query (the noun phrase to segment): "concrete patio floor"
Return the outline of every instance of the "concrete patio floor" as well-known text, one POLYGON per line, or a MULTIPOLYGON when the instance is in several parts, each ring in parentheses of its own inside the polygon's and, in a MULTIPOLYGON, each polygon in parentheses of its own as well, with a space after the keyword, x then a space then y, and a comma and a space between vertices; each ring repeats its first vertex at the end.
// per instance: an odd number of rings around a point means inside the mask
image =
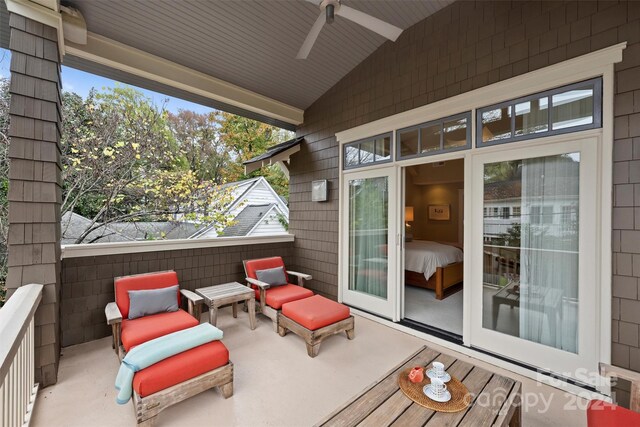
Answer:
MULTIPOLYGON (((426 345, 523 382, 524 409, 523 422, 525 426, 537 425, 585 426, 586 418, 583 409, 565 410, 567 404, 584 408, 587 402, 572 395, 446 349, 356 315, 356 338, 349 342, 343 333, 322 343, 319 355, 314 360, 307 356, 304 341, 292 334, 281 337, 272 330, 271 322, 259 315, 256 331, 249 330, 247 314, 240 310, 238 319, 233 319, 230 309, 222 309, 217 324, 224 332, 224 343, 229 348, 234 367, 234 396, 226 401, 217 391, 209 390, 164 411, 158 417, 157 426, 206 425, 233 426, 311 426, 357 394, 422 346, 426 345), (545 402, 551 400, 547 410, 545 402)), ((32 421, 33 426, 135 426, 134 410, 131 404, 117 405, 115 401, 114 379, 119 366, 109 338, 99 340, 63 349, 57 384, 40 391, 32 421)))

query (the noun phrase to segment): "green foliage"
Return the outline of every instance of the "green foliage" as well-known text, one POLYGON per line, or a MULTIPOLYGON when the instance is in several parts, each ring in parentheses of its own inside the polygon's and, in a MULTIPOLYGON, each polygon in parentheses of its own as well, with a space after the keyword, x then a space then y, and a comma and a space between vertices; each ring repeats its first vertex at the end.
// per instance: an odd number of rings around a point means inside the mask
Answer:
POLYGON ((226 175, 226 180, 231 182, 263 175, 277 193, 288 199, 288 179, 278 166, 265 167, 248 175, 244 173, 243 162, 263 153, 270 147, 293 137, 291 132, 281 130, 260 122, 224 112, 219 112, 219 137, 228 150, 233 161, 228 164, 226 175))
POLYGON ((211 124, 206 120, 196 121, 197 126, 190 126, 194 121, 189 119, 190 114, 184 112, 179 115, 183 120, 177 120, 167 112, 164 105, 156 106, 140 92, 130 87, 115 87, 100 92, 92 91, 85 100, 74 94, 64 93, 63 173, 64 191, 63 212, 73 211, 91 219, 93 223, 75 242, 84 242, 88 235, 116 221, 170 221, 179 217, 202 224, 215 223, 223 229, 231 219, 221 213, 224 206, 230 202, 232 194, 219 188, 219 179, 203 164, 211 152, 196 156, 196 147, 207 139, 211 124))
POLYGON ((285 230, 288 231, 289 229, 289 222, 287 217, 283 214, 278 212, 277 214, 277 218, 278 222, 282 225, 285 230))
MULTIPOLYGON (((221 188, 222 184, 247 178, 241 162, 264 152, 267 148, 284 140, 291 135, 271 126, 230 114, 215 111, 205 115, 186 110, 171 115, 163 105, 156 105, 141 92, 131 87, 118 86, 91 91, 85 98, 71 92, 63 92, 62 153, 63 203, 61 212, 74 212, 92 220, 92 225, 75 242, 87 244, 89 235, 113 222, 189 220, 204 225, 214 223, 218 231, 232 224, 231 218, 221 212, 231 200, 231 189, 221 188)), ((7 157, 9 112, 8 79, 0 79, 0 226, 0 284, 6 277, 6 259, 8 171, 7 157)), ((279 194, 288 196, 288 180, 278 168, 265 168, 250 175, 264 175, 279 194)))

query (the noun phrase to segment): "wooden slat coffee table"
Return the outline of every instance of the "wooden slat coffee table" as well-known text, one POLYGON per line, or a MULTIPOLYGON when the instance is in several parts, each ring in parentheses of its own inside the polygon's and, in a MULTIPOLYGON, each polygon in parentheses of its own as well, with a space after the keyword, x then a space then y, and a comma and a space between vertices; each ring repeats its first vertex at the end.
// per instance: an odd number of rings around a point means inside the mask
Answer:
POLYGON ((521 382, 491 372, 432 349, 425 346, 388 373, 382 378, 317 424, 324 426, 439 426, 521 426, 521 382), (400 390, 398 383, 398 374, 405 369, 414 366, 427 366, 436 360, 442 362, 449 373, 460 380, 474 397, 471 405, 464 410, 456 413, 435 412, 415 403, 400 390))
POLYGON ((195 293, 203 297, 205 303, 209 308, 209 322, 216 327, 217 319, 217 313, 219 308, 226 305, 232 304, 233 313, 233 317, 237 319, 237 306, 238 302, 247 302, 250 323, 250 327, 253 331, 256 327, 255 308, 255 291, 252 289, 237 282, 233 282, 202 288, 196 289, 195 293))

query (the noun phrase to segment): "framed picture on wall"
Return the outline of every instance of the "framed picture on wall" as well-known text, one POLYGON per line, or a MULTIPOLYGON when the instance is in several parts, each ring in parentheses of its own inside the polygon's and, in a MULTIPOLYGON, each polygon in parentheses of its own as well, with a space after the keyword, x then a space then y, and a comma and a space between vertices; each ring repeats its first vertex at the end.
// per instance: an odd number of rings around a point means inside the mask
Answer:
POLYGON ((446 204, 447 205, 428 205, 428 219, 431 220, 441 221, 450 220, 450 205, 446 204))

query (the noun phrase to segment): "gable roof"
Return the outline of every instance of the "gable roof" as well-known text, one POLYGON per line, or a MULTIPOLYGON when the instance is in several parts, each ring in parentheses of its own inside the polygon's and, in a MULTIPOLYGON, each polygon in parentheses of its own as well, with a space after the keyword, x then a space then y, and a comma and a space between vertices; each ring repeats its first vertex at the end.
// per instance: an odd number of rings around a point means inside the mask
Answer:
POLYGON ((304 137, 298 137, 273 146, 267 149, 267 151, 260 155, 243 162, 243 165, 247 165, 271 158, 285 151, 290 148, 294 147, 298 145, 303 141, 304 137))
POLYGON ((118 233, 134 240, 163 239, 176 239, 187 238, 193 234, 198 230, 197 224, 187 222, 169 221, 149 221, 137 222, 118 222, 107 225, 109 228, 118 232, 118 233))
MULTIPOLYGON (((61 219, 61 234, 62 232, 61 244, 74 244, 79 237, 88 229, 94 225, 91 220, 81 215, 71 212, 66 212, 61 219)), ((134 240, 121 234, 116 230, 111 228, 108 224, 89 233, 84 239, 84 243, 95 243, 116 242, 129 241, 134 240)), ((99 225, 100 223, 94 224, 99 225)))
MULTIPOLYGON (((239 205, 250 191, 261 183, 265 184, 267 188, 273 195, 275 200, 279 200, 282 204, 281 209, 284 213, 288 215, 288 208, 285 200, 275 192, 269 183, 262 175, 258 177, 252 178, 246 180, 228 183, 222 185, 220 190, 225 189, 232 188, 232 201, 224 208, 224 213, 227 214, 239 205)), ((212 230, 215 226, 215 224, 210 224, 198 230, 189 237, 191 239, 196 239, 212 230)), ((266 203, 251 203, 251 200, 248 200, 249 206, 264 206, 266 203)), ((237 216, 233 219, 237 220, 237 216)), ((243 212, 241 211, 238 215, 243 212)))
MULTIPOLYGON (((99 243, 133 241, 139 241, 151 239, 182 239, 187 238, 194 234, 198 229, 198 225, 192 223, 172 221, 148 221, 150 222, 141 221, 139 222, 114 222, 103 226, 93 231, 86 236, 83 243, 99 243)), ((61 222, 62 237, 61 244, 74 244, 79 237, 93 224, 91 220, 81 215, 71 212, 66 212, 63 216, 61 222)))
POLYGON ((227 227, 221 232, 220 236, 228 237, 237 236, 245 236, 272 210, 278 206, 274 203, 270 204, 254 205, 246 206, 234 219, 234 224, 227 227))

